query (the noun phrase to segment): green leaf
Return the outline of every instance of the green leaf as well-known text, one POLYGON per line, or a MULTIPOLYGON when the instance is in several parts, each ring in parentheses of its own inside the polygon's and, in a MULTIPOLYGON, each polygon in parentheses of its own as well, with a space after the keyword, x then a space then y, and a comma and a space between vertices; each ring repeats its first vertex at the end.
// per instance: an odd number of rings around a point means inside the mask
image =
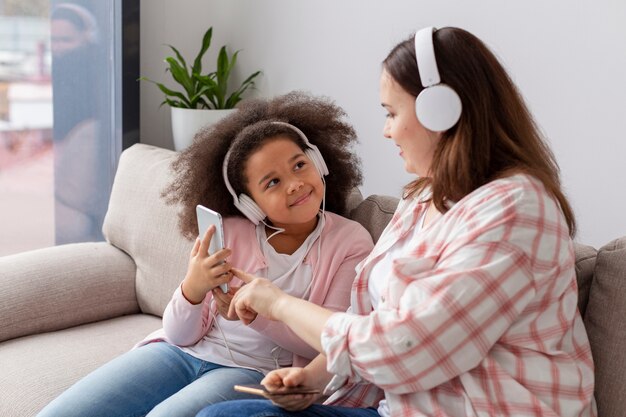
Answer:
POLYGON ((211 105, 207 104, 207 108, 220 109, 219 105, 216 98, 214 91, 212 91, 207 93, 202 97, 207 100, 210 104, 211 105))
POLYGON ((192 102, 196 102, 204 95, 211 92, 213 88, 210 86, 206 85, 201 88, 198 91, 191 99, 192 102))
POLYGON ((211 73, 205 76, 197 74, 194 74, 193 77, 196 78, 199 83, 202 84, 212 85, 212 86, 216 85, 215 77, 215 73, 211 73))
POLYGON ((227 74, 230 74, 237 60, 237 58, 239 51, 236 51, 232 56, 229 64, 227 70, 227 74))
POLYGON ((198 54, 195 59, 193 64, 192 71, 194 73, 200 74, 202 70, 202 64, 201 62, 202 58, 209 48, 210 46, 212 35, 212 27, 210 27, 205 33, 203 37, 201 48, 198 54))
MULTIPOLYGON (((184 104, 185 105, 176 106, 179 107, 184 107, 193 108, 190 102, 186 96, 179 92, 168 89, 168 88, 161 84, 157 84, 157 85, 162 92, 167 96, 176 97, 180 99, 180 103, 184 104)), ((166 98, 167 101, 170 98, 166 98)))
POLYGON ((239 101, 241 101, 241 95, 250 87, 254 88, 254 78, 261 74, 261 71, 257 71, 249 76, 241 85, 236 91, 231 94, 226 102, 226 108, 234 108, 239 101))
POLYGON ((261 74, 261 71, 256 71, 247 78, 242 84, 246 84, 251 83, 253 84, 253 82, 252 80, 257 77, 257 76, 261 74))
POLYGON ((186 62, 182 56, 176 48, 171 45, 166 45, 168 46, 173 50, 176 55, 180 65, 184 68, 186 72, 188 71, 186 62))
POLYGON ((218 55, 216 76, 217 80, 217 84, 215 92, 217 103, 219 109, 224 109, 229 77, 230 75, 230 69, 231 67, 226 49, 226 46, 222 46, 218 55))
POLYGON ((169 69, 175 81, 179 83, 186 91, 188 95, 193 95, 195 88, 194 82, 191 77, 188 73, 175 59, 171 57, 167 57, 166 61, 169 65, 169 69))
POLYGON ((203 99, 206 108, 216 107, 208 103, 214 102, 215 90, 217 86, 217 83, 214 79, 216 75, 212 73, 206 76, 194 75, 194 77, 197 81, 198 88, 195 96, 203 96, 207 98, 208 102, 203 99))
POLYGON ((188 101, 184 94, 181 93, 170 89, 164 85, 160 83, 158 83, 145 77, 140 77, 140 80, 147 81, 156 85, 166 96, 170 96, 180 98, 184 103, 188 103, 188 101))

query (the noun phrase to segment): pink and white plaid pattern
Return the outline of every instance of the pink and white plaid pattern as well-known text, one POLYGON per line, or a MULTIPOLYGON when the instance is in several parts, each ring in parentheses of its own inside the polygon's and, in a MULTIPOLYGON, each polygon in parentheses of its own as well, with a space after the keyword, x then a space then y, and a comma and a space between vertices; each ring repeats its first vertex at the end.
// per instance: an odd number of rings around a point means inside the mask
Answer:
POLYGON ((427 205, 415 199, 403 200, 373 251, 357 268, 357 276, 352 289, 352 313, 335 313, 328 322, 321 337, 329 368, 333 374, 349 378, 349 383, 335 393, 326 403, 356 406, 375 406, 384 393, 393 416, 595 416, 593 363, 589 343, 577 306, 577 292, 573 246, 559 206, 547 193, 540 182, 525 174, 490 182, 464 198, 417 234, 410 234, 427 205), (402 256, 395 258, 377 310, 373 312, 368 293, 368 279, 372 267, 391 246, 402 248, 402 256))

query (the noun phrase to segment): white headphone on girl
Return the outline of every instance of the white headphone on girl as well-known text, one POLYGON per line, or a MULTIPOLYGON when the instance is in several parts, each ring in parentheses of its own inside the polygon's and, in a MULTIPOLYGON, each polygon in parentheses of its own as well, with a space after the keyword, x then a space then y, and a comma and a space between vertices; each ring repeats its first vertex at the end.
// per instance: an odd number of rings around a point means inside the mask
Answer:
MULTIPOLYGON (((267 217, 266 215, 254 201, 251 197, 243 193, 238 196, 229 181, 227 172, 228 168, 228 163, 232 149, 230 147, 224 158, 222 169, 223 177, 227 189, 232 196, 235 207, 251 221, 257 225, 267 217)), ((293 125, 285 122, 274 121, 270 124, 285 126, 296 132, 308 148, 304 151, 306 156, 309 158, 321 176, 327 176, 329 173, 327 166, 317 146, 311 144, 306 136, 300 129, 293 125)))
POLYGON ((420 77, 421 84, 424 88, 416 98, 415 109, 417 117, 421 124, 428 129, 435 132, 440 132, 448 130, 458 122, 462 109, 461 101, 457 93, 449 86, 441 82, 434 51, 433 34, 436 30, 433 26, 419 30, 414 37, 416 58, 420 77))

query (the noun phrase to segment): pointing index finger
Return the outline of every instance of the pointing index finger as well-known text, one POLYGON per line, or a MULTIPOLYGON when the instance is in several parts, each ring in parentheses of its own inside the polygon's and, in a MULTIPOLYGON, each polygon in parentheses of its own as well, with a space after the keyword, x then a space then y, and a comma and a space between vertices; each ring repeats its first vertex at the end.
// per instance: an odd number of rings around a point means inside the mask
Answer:
POLYGON ((231 268, 231 272, 240 279, 246 284, 252 282, 255 278, 254 276, 248 273, 236 268, 231 268))

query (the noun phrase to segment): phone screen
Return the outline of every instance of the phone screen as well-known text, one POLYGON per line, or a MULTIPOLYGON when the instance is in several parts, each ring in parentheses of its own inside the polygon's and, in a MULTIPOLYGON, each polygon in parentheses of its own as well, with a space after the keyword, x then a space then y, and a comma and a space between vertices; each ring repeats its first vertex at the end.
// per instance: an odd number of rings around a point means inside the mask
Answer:
MULTIPOLYGON (((210 225, 214 225, 216 231, 211 240, 209 248, 209 253, 212 254, 224 248, 224 233, 221 215, 214 211, 201 205, 197 205, 196 210, 198 225, 199 237, 202 239, 207 230, 210 225)), ((228 284, 223 284, 219 286, 224 293, 228 293, 228 284)))

